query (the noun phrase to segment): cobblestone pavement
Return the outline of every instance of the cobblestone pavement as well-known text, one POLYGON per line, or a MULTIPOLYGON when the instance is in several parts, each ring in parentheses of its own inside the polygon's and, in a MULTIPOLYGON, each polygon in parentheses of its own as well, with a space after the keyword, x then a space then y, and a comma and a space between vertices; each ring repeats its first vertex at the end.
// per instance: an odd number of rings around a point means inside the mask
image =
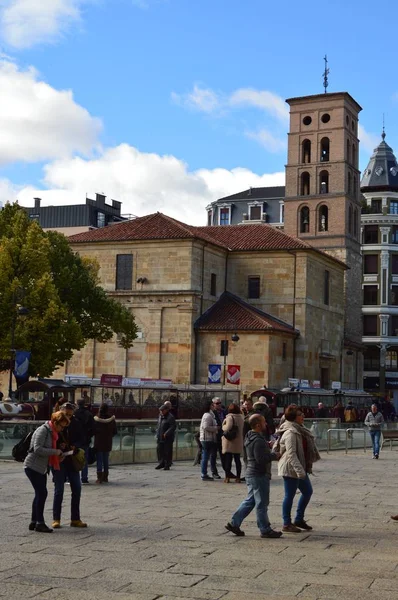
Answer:
MULTIPOLYGON (((19 464, 10 462, 0 463, 1 495, 0 596, 10 600, 32 598, 64 600, 179 600, 189 599, 228 600, 301 599, 397 600, 398 594, 398 524, 390 519, 390 514, 398 514, 398 452, 385 450, 378 461, 372 460, 370 453, 322 455, 313 478, 314 494, 306 519, 315 527, 311 533, 287 534, 277 540, 260 539, 253 514, 243 525, 247 537, 237 538, 223 528, 247 490, 243 483, 201 482, 198 468, 186 463, 176 464, 169 472, 153 470, 155 465, 112 467, 109 485, 84 485, 82 499, 82 516, 89 524, 88 530, 69 528, 69 510, 64 509, 64 527, 51 534, 28 532, 32 489, 19 464)), ((282 480, 275 475, 271 487, 270 519, 275 529, 281 526, 280 510, 282 495, 282 480)), ((46 508, 47 522, 51 523, 52 482, 49 482, 49 497, 46 508)), ((70 491, 66 489, 64 504, 68 509, 70 491)), ((94 481, 94 470, 89 474, 94 481)))

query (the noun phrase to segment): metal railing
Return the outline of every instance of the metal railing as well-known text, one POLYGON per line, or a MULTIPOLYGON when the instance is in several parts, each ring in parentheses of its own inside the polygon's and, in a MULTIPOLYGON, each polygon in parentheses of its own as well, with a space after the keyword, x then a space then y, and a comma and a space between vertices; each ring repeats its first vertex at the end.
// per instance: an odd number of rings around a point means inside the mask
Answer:
MULTIPOLYGON (((335 428, 333 429, 328 429, 327 434, 327 453, 331 452, 331 441, 332 433, 338 433, 338 438, 340 438, 340 434, 342 431, 345 435, 345 452, 347 455, 349 447, 349 441, 350 443, 350 449, 358 449, 358 447, 354 447, 354 435, 359 432, 363 433, 363 447, 365 454, 367 447, 371 445, 371 440, 368 440, 367 435, 367 430, 360 428, 335 428)), ((338 443, 340 443, 340 439, 337 439, 338 443)), ((334 450, 341 449, 335 447, 334 450)))

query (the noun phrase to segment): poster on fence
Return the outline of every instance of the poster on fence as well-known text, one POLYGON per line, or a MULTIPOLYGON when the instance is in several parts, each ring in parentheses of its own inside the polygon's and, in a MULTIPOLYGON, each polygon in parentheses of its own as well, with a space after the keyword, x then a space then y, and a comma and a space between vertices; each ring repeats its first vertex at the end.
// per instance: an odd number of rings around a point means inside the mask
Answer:
POLYGON ((240 384, 240 379, 241 375, 240 370, 240 365, 228 365, 227 372, 227 383, 238 385, 240 384))
POLYGON ((216 384, 221 383, 221 364, 209 364, 208 367, 208 383, 211 384, 211 383, 216 384))

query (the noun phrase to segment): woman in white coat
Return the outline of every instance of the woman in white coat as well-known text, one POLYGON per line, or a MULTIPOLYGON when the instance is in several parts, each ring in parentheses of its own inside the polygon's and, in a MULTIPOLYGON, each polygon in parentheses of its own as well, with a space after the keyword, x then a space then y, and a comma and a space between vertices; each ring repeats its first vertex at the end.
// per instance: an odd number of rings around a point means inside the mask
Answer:
POLYGON ((284 532, 298 533, 302 530, 309 530, 313 528, 308 525, 304 519, 306 508, 311 498, 313 491, 309 476, 312 471, 312 464, 320 459, 313 435, 304 425, 304 416, 300 408, 292 405, 285 410, 285 420, 278 431, 280 437, 273 448, 281 453, 281 457, 278 463, 278 474, 283 477, 285 495, 282 506, 284 532), (294 498, 298 489, 301 493, 294 522, 292 524, 291 513, 294 498))

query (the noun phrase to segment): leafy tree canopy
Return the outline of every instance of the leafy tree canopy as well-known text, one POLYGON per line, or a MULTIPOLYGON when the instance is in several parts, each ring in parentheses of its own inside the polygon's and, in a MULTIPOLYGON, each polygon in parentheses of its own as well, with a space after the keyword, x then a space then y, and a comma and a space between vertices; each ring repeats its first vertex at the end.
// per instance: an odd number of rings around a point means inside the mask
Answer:
POLYGON ((111 339, 116 332, 120 345, 125 348, 131 347, 137 331, 133 315, 117 301, 109 297, 99 283, 97 264, 74 253, 64 235, 54 232, 44 232, 36 222, 32 222, 24 210, 16 204, 8 204, 0 212, 0 370, 8 368, 12 343, 11 334, 15 322, 15 348, 32 352, 29 375, 47 377, 59 366, 72 357, 73 352, 82 348, 89 339, 105 342, 111 339), (26 316, 18 316, 18 308, 21 304, 29 310, 26 316))

